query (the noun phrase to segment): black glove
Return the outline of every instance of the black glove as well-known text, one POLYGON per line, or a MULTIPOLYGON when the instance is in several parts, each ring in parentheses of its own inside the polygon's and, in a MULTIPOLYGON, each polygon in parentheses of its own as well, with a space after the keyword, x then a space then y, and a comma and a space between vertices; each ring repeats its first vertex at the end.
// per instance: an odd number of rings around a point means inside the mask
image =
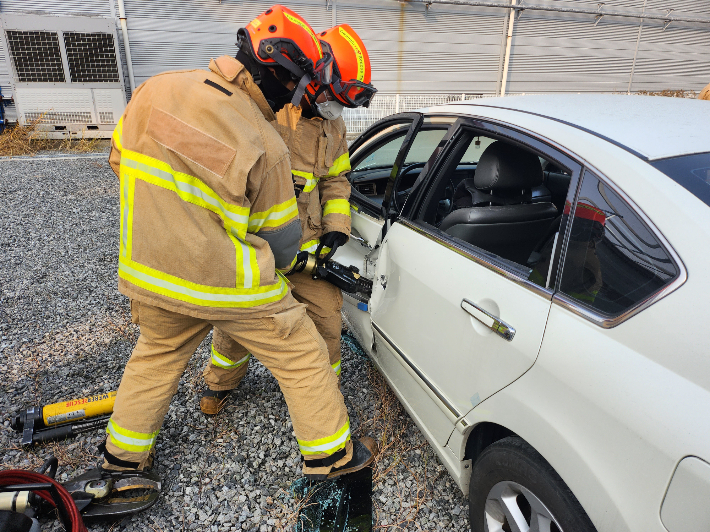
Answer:
POLYGON ((341 232, 337 231, 333 231, 323 235, 320 239, 320 241, 325 247, 329 247, 334 251, 340 246, 348 241, 348 236, 341 232))
POLYGON ((341 232, 337 231, 333 231, 327 233, 320 237, 320 244, 316 252, 316 256, 318 257, 323 247, 327 247, 331 248, 327 255, 323 258, 324 262, 332 257, 338 247, 347 242, 348 236, 341 232))

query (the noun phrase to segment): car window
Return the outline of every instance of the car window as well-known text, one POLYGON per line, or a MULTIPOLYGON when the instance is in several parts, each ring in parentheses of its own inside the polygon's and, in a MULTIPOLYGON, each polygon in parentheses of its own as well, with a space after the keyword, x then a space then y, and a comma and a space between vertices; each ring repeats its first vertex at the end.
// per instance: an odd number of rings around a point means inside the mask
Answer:
POLYGON ((653 166, 668 176, 687 190, 693 194, 707 205, 710 205, 710 153, 695 154, 657 160, 650 163, 653 166))
POLYGON ((586 170, 575 209, 565 256, 560 290, 567 295, 605 315, 618 315, 643 301, 673 280, 678 274, 678 269, 669 255, 650 229, 628 204, 606 184, 590 172, 586 170))
POLYGON ((378 168, 392 168, 394 164, 404 139, 405 131, 376 149, 361 161, 357 165, 353 170, 360 171, 378 168))
MULTIPOLYGON (((397 157, 411 125, 411 120, 395 124, 375 133, 360 146, 351 156, 353 167, 350 173, 349 178, 354 189, 364 196, 376 206, 382 204, 387 183, 391 175, 397 157)), ((350 201, 358 200, 354 197, 350 201)))
POLYGON ((426 163, 431 155, 437 147, 448 129, 448 128, 439 129, 420 130, 413 141, 403 164, 403 168, 411 164, 426 163))
POLYGON ((448 157, 435 181, 419 215, 419 221, 437 228, 454 238, 483 252, 487 256, 503 263, 519 275, 540 286, 554 288, 555 276, 550 275, 550 268, 557 253, 563 210, 571 179, 571 172, 548 162, 544 157, 528 148, 506 140, 498 139, 469 130, 465 132, 448 157), (507 182, 498 181, 495 176, 503 166, 507 182), (487 161, 479 170, 479 163, 487 152, 487 161))
POLYGON ((471 164, 478 162, 482 154, 489 145, 495 141, 492 138, 483 136, 477 136, 472 141, 461 159, 461 162, 471 164))

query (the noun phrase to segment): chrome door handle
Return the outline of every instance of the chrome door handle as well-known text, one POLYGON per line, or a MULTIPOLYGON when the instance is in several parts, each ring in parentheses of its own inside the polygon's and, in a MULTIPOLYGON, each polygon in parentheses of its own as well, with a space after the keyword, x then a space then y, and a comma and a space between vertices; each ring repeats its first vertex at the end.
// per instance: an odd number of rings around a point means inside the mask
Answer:
POLYGON ((469 314, 501 337, 509 342, 513 340, 516 332, 514 328, 474 303, 467 299, 463 299, 460 306, 469 314))

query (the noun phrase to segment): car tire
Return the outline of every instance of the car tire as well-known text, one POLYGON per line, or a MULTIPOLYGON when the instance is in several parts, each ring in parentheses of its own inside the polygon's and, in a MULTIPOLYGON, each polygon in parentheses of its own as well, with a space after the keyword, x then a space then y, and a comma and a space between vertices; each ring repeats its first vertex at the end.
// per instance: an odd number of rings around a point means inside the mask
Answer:
POLYGON ((553 468, 535 449, 519 437, 507 437, 485 448, 474 465, 469 490, 469 515, 472 532, 514 532, 532 530, 548 530, 552 532, 596 532, 593 524, 572 492, 553 468))

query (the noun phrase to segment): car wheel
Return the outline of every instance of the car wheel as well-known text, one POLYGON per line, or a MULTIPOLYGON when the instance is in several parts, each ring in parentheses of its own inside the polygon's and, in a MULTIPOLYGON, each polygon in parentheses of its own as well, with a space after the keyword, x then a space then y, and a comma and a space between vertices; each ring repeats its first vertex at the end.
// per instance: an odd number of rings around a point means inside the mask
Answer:
POLYGON ((469 492, 469 515, 472 532, 594 532, 595 529, 586 513, 574 495, 550 464, 534 449, 519 437, 507 437, 487 447, 478 458, 473 468, 469 492))

